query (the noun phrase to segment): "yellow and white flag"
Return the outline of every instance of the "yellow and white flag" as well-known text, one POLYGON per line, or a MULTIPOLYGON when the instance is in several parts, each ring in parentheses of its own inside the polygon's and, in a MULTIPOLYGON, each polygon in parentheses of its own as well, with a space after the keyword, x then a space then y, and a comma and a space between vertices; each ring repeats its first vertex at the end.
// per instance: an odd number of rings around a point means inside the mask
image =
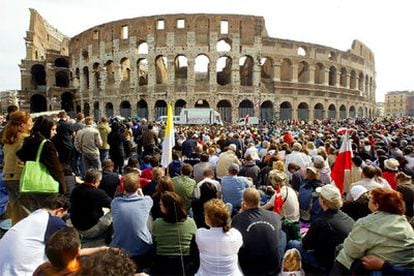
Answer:
POLYGON ((173 120, 173 115, 172 108, 171 104, 168 104, 167 109, 167 117, 165 134, 162 146, 162 151, 161 164, 163 168, 167 168, 170 162, 171 164, 172 161, 172 150, 175 145, 175 132, 173 120))

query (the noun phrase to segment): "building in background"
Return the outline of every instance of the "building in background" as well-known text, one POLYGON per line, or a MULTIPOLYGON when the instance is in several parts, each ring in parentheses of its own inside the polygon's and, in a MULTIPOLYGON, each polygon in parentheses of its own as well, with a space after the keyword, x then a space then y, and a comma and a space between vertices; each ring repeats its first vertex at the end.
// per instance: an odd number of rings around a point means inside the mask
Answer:
POLYGON ((7 111, 7 107, 10 105, 14 105, 18 106, 23 103, 21 101, 18 97, 18 90, 7 90, 5 91, 1 91, 0 94, 0 114, 2 115, 6 113, 7 111))
POLYGON ((18 97, 24 100, 22 108, 35 112, 48 110, 65 109, 69 114, 81 111, 98 119, 103 115, 110 116, 119 114, 125 117, 143 117, 153 120, 166 114, 167 103, 173 103, 175 115, 183 108, 208 107, 218 110, 224 122, 235 122, 247 115, 270 121, 276 119, 286 120, 343 119, 350 117, 373 116, 375 109, 375 61, 373 52, 359 40, 353 40, 351 49, 344 51, 317 44, 271 37, 267 32, 264 18, 259 16, 222 14, 184 14, 162 15, 124 19, 95 26, 71 38, 67 37, 45 21, 35 9, 31 9, 30 25, 25 38, 26 56, 21 62, 21 90, 18 97))
POLYGON ((376 108, 374 114, 375 117, 383 117, 385 114, 385 103, 383 102, 377 102, 376 104, 376 108))
POLYGON ((385 115, 388 116, 396 117, 413 116, 414 114, 414 91, 394 91, 386 93, 385 98, 385 109, 384 107, 385 115))

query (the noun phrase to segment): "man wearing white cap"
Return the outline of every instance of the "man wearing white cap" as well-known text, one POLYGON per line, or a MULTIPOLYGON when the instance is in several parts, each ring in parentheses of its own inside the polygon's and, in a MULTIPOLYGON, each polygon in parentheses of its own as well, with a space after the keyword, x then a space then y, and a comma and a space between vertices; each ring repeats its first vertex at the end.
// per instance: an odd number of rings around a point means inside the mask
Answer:
POLYGON ((330 271, 335 258, 335 249, 337 245, 341 244, 351 231, 354 223, 353 219, 338 209, 343 205, 341 194, 338 188, 330 183, 316 189, 316 192, 319 193, 319 202, 323 211, 311 225, 307 233, 301 242, 295 240, 289 241, 287 248, 295 248, 299 250, 301 254, 303 263, 306 269, 310 272, 326 274, 330 271))
POLYGON ((347 214, 351 217, 356 221, 360 218, 364 217, 371 213, 370 209, 368 208, 369 198, 369 192, 364 186, 358 185, 353 185, 350 190, 351 198, 352 196, 352 201, 346 201, 342 207, 341 210, 347 214))

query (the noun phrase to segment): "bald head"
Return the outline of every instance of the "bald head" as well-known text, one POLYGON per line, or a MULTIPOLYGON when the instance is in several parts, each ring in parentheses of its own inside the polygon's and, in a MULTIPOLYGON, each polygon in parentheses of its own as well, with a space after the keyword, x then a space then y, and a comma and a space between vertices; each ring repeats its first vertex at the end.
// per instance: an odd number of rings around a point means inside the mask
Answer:
POLYGON ((243 196, 243 200, 246 205, 246 209, 257 208, 259 207, 260 203, 260 196, 259 191, 254 188, 247 188, 244 193, 243 196))

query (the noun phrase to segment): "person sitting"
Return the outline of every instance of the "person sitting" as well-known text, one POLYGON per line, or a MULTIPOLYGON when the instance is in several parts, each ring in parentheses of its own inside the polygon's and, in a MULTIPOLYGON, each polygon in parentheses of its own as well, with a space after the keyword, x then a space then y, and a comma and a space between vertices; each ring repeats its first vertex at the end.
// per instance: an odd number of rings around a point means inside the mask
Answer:
POLYGON ((406 210, 405 215, 409 218, 413 218, 414 214, 414 185, 412 181, 412 177, 408 175, 403 172, 399 172, 396 176, 397 185, 396 190, 402 194, 404 202, 405 202, 406 210))
POLYGON ((173 180, 175 192, 179 195, 187 211, 190 209, 192 200, 193 200, 193 194, 196 184, 195 180, 191 178, 192 172, 192 167, 190 164, 184 163, 181 169, 181 175, 177 176, 172 179, 173 180))
POLYGON ((335 258, 335 250, 338 245, 341 244, 351 231, 354 223, 354 220, 338 209, 342 206, 342 198, 339 190, 335 185, 328 184, 320 187, 316 190, 319 195, 319 202, 323 211, 320 215, 311 225, 308 231, 301 241, 292 240, 288 242, 287 249, 294 248, 298 249, 301 254, 305 271, 311 271, 324 274, 329 273, 335 258))
POLYGON ((243 275, 238 264, 238 252, 243 243, 242 234, 236 229, 230 227, 230 213, 228 208, 224 202, 219 199, 212 199, 204 205, 205 220, 210 229, 201 228, 196 231, 196 241, 200 254, 200 266, 196 274, 200 276, 206 275, 243 275))
POLYGON ((95 169, 89 169, 86 173, 83 183, 73 189, 70 199, 72 205, 71 210, 71 221, 73 225, 80 233, 82 235, 87 238, 96 238, 105 233, 108 229, 112 222, 111 212, 104 213, 103 208, 111 209, 111 198, 103 190, 98 189, 101 179, 101 173, 95 169))
POLYGON ((208 228, 208 225, 205 223, 204 204, 208 201, 215 198, 218 198, 217 194, 217 190, 215 185, 209 182, 205 182, 199 187, 200 193, 200 197, 192 201, 192 207, 191 209, 193 214, 193 218, 196 222, 197 228, 202 228, 200 227, 208 228))
POLYGON ((214 179, 214 173, 213 169, 208 169, 203 172, 203 179, 199 182, 197 184, 195 188, 194 189, 194 198, 196 199, 200 198, 200 186, 206 182, 208 182, 214 185, 217 191, 217 198, 221 198, 222 193, 221 192, 221 183, 214 179))
MULTIPOLYGON (((377 183, 374 179, 376 172, 376 168, 370 165, 366 165, 362 170, 361 175, 361 180, 358 181, 351 184, 351 189, 353 185, 359 185, 363 186, 369 191, 371 191, 376 188, 381 188, 382 186, 381 184, 377 183)), ((351 193, 346 194, 346 200, 350 201, 351 199, 352 201, 351 193)))
POLYGON ((352 201, 345 201, 341 209, 341 210, 347 214, 356 221, 357 220, 370 214, 371 212, 368 206, 369 200, 369 191, 364 187, 360 185, 353 185, 350 190, 350 193, 352 197, 352 201))
POLYGON ((286 241, 281 234, 281 218, 277 213, 259 208, 260 202, 260 195, 257 189, 251 188, 247 188, 243 195, 242 207, 240 213, 234 216, 232 220, 232 226, 241 232, 243 239, 243 244, 238 253, 240 265, 242 270, 245 275, 277 275, 280 269, 280 261, 286 245, 286 241))
POLYGON ((65 217, 70 206, 70 203, 67 197, 63 195, 50 195, 43 203, 43 208, 39 209, 35 211, 8 230, 0 240, 0 275, 31 275, 38 266, 43 263, 46 259, 44 252, 46 243, 54 232, 67 226, 63 218, 65 217))
POLYGON ((105 159, 102 163, 103 170, 102 175, 102 179, 98 188, 104 190, 107 194, 107 195, 113 199, 118 188, 120 183, 120 175, 117 173, 113 172, 114 170, 114 164, 112 160, 110 159, 105 159))
POLYGON ((173 180, 168 176, 161 176, 158 181, 156 187, 156 189, 153 195, 152 194, 153 205, 151 209, 151 214, 152 218, 154 221, 158 218, 162 217, 163 213, 161 212, 160 203, 162 194, 167 191, 171 192, 175 192, 173 180))
POLYGON ((352 231, 344 241, 342 249, 337 256, 335 264, 332 270, 335 274, 344 273, 349 273, 352 264, 356 259, 360 259, 366 255, 375 255, 380 257, 385 261, 402 268, 412 268, 414 263, 414 231, 404 215, 405 211, 404 202, 400 193, 391 189, 383 188, 378 188, 371 191, 371 195, 369 205, 372 214, 358 220, 353 227, 352 231))
POLYGON ((151 270, 151 274, 158 275, 170 275, 195 273, 193 263, 197 263, 198 254, 191 250, 195 248, 194 237, 197 228, 193 219, 187 216, 187 211, 180 197, 175 192, 164 192, 161 197, 160 206, 163 217, 155 220, 153 224, 153 238, 155 246, 155 253, 154 262, 151 270))
POLYGON ((149 214, 153 204, 151 197, 143 195, 142 191, 139 186, 139 182, 138 175, 134 173, 125 174, 124 187, 124 196, 120 197, 117 197, 112 201, 111 206, 113 221, 113 227, 114 231, 111 246, 120 248, 126 251, 129 255, 136 263, 140 272, 145 266, 149 267, 152 244, 152 238, 149 230, 147 226, 147 222, 149 218, 149 214))

